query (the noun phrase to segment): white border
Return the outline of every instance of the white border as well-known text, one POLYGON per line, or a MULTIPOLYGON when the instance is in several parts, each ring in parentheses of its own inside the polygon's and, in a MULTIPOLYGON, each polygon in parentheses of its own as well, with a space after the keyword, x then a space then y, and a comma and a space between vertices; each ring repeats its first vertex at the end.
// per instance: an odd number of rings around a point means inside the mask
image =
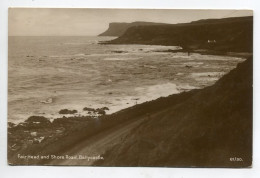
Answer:
POLYGON ((259 33, 260 29, 259 22, 259 14, 260 0, 184 0, 101 0, 62 0, 0 0, 0 114, 0 177, 6 178, 27 177, 25 178, 60 177, 66 178, 74 176, 79 177, 95 177, 99 178, 108 177, 119 178, 146 177, 150 178, 159 177, 183 177, 204 178, 213 177, 229 178, 256 177, 260 175, 260 154, 258 150, 260 150, 260 146, 259 142, 260 138, 260 127, 258 119, 260 115, 257 109, 260 105, 259 96, 260 86, 259 82, 260 74, 259 70, 260 65, 259 52, 257 48, 259 45, 259 33), (113 168, 79 167, 27 166, 7 166, 7 135, 7 62, 7 41, 8 37, 7 33, 8 11, 8 7, 57 7, 80 8, 148 8, 167 9, 171 8, 176 9, 254 9, 254 94, 254 153, 253 168, 247 169, 214 169, 182 168, 113 168))

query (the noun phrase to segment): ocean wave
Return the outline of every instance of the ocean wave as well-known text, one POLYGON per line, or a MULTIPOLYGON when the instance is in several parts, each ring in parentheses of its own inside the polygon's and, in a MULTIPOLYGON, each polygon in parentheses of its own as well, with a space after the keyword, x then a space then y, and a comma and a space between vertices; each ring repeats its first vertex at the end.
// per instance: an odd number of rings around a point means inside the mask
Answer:
POLYGON ((215 67, 217 71, 227 71, 236 65, 236 58, 193 54, 189 56, 185 53, 175 53, 167 52, 167 50, 178 48, 171 46, 133 45, 91 45, 96 42, 96 38, 85 39, 72 37, 68 38, 50 39, 39 40, 37 37, 32 41, 22 41, 19 46, 15 46, 11 47, 13 52, 9 55, 8 96, 8 121, 27 119, 30 116, 38 113, 42 114, 46 117, 63 117, 56 113, 63 108, 79 110, 86 106, 93 107, 101 107, 105 105, 110 108, 109 113, 111 113, 139 103, 165 96, 185 90, 193 89, 193 86, 180 86, 180 82, 198 86, 207 82, 194 81, 194 77, 203 79, 208 78, 214 79, 214 76, 208 77, 209 73, 204 77, 198 74, 190 75, 197 71, 204 72, 213 71, 204 67, 212 68, 215 67), (184 68, 183 65, 192 65, 190 69, 184 68), (192 67, 199 64, 202 70, 192 67), (28 51, 24 50, 24 45, 27 45, 28 51), (40 63, 39 60, 45 60, 40 63), (69 45, 62 45, 64 43, 69 45))
POLYGON ((53 103, 53 98, 48 98, 45 100, 40 101, 40 102, 45 104, 49 104, 53 103))
POLYGON ((137 60, 143 58, 141 57, 126 57, 124 58, 105 58, 102 60, 111 61, 119 61, 132 60, 137 60))

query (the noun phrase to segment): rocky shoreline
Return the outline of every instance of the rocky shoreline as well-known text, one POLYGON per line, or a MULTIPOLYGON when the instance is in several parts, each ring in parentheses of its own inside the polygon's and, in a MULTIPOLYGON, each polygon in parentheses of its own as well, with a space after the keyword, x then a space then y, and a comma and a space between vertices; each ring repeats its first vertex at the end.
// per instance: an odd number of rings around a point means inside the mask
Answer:
MULTIPOLYGON (((106 115, 106 110, 110 109, 106 107, 95 109, 86 107, 82 109, 88 112, 89 116, 76 116, 66 117, 64 116, 60 118, 55 119, 52 121, 48 118, 41 116, 32 116, 23 122, 19 123, 17 125, 11 122, 8 122, 8 156, 12 157, 14 155, 18 153, 23 152, 32 148, 38 145, 43 145, 48 144, 54 142, 76 130, 80 127, 85 127, 93 123, 98 121, 98 120, 106 115)), ((77 110, 61 109, 58 114, 73 114, 77 113, 77 110)))
POLYGON ((173 103, 177 103, 186 98, 199 89, 195 89, 189 92, 183 92, 178 94, 174 94, 167 97, 162 97, 155 100, 145 102, 141 104, 137 104, 133 106, 108 115, 103 113, 110 108, 104 107, 95 109, 86 107, 83 110, 87 110, 93 114, 92 116, 85 116, 63 117, 55 119, 51 122, 48 118, 40 116, 31 116, 26 121, 16 125, 8 121, 8 163, 12 165, 22 165, 26 164, 33 165, 38 165, 47 164, 48 160, 27 160, 19 159, 17 154, 24 155, 48 155, 53 154, 62 155, 63 152, 71 148, 75 145, 92 136, 105 131, 108 129, 113 128, 130 121, 135 120, 139 117, 144 116, 153 111, 167 107, 173 103))

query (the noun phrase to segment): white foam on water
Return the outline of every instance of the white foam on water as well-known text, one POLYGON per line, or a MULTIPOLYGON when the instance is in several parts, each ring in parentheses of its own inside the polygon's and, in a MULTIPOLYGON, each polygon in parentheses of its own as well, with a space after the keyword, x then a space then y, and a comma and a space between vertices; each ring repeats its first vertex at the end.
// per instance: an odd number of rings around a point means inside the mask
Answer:
POLYGON ((159 84, 146 87, 139 87, 135 88, 135 91, 138 93, 136 98, 138 98, 140 99, 136 101, 141 103, 143 102, 156 99, 161 97, 165 97, 170 95, 173 94, 181 92, 178 89, 176 84, 172 83, 165 83, 163 84, 159 84))
POLYGON ((161 52, 159 51, 163 52, 169 50, 177 50, 182 49, 181 47, 177 46, 170 46, 154 45, 118 45, 117 47, 117 51, 121 51, 130 53, 151 52, 161 52))
POLYGON ((193 65, 191 66, 195 65, 196 66, 204 64, 203 62, 186 62, 182 64, 185 65, 193 65))
POLYGON ((46 104, 49 104, 53 102, 53 99, 51 98, 48 98, 45 100, 39 102, 46 104))
MULTIPOLYGON (((40 115, 48 118, 51 120, 55 120, 53 119, 64 117, 85 116, 94 116, 98 117, 100 115, 94 115, 93 113, 89 114, 88 113, 87 111, 83 111, 84 106, 88 107, 93 108, 95 109, 104 107, 108 107, 110 109, 105 113, 107 114, 111 114, 135 105, 138 104, 157 99, 161 97, 166 97, 172 94, 174 94, 193 89, 195 89, 198 87, 191 86, 188 84, 181 84, 177 85, 173 83, 167 82, 169 83, 165 83, 148 86, 140 87, 136 87, 135 89, 136 93, 135 96, 109 97, 103 97, 102 100, 107 104, 101 104, 99 101, 99 104, 94 104, 88 105, 82 106, 84 105, 79 105, 77 106, 73 105, 73 108, 68 105, 66 106, 63 105, 62 108, 65 108, 71 110, 75 109, 79 112, 78 113, 72 114, 57 114, 59 113, 51 114, 38 114, 40 115)), ((101 100, 101 98, 100 98, 96 100, 101 100)))
POLYGON ((193 60, 195 59, 190 56, 185 56, 181 55, 183 56, 179 55, 174 55, 170 57, 173 59, 184 59, 189 60, 193 60))
POLYGON ((105 58, 102 60, 111 61, 119 61, 132 60, 137 60, 143 58, 141 57, 132 57, 118 58, 111 58, 107 57, 109 58, 105 58))
POLYGON ((109 109, 109 111, 107 111, 107 114, 111 114, 126 108, 149 101, 157 99, 161 97, 166 97, 172 94, 180 93, 183 90, 179 88, 179 86, 173 83, 162 83, 164 84, 159 84, 148 86, 140 87, 136 87, 135 90, 136 94, 133 96, 127 96, 114 98, 112 101, 112 104, 106 105, 109 109))
POLYGON ((199 72, 197 73, 191 73, 191 76, 194 77, 205 77, 212 76, 210 77, 217 76, 222 76, 226 73, 222 72, 201 72, 203 73, 199 72))
POLYGON ((245 58, 240 57, 224 56, 216 55, 218 56, 214 55, 202 55, 198 53, 192 53, 192 55, 191 55, 194 60, 207 60, 205 61, 209 60, 214 61, 212 60, 219 61, 241 61, 241 62, 245 60, 245 58))
POLYGON ((180 84, 182 85, 178 85, 177 89, 180 91, 187 91, 195 89, 199 89, 201 87, 192 86, 189 84, 180 84))
POLYGON ((226 73, 224 72, 204 72, 202 73, 192 73, 191 72, 190 77, 195 79, 196 81, 205 82, 216 81, 220 78, 226 73))
POLYGON ((180 76, 184 75, 184 73, 178 73, 175 75, 180 76))

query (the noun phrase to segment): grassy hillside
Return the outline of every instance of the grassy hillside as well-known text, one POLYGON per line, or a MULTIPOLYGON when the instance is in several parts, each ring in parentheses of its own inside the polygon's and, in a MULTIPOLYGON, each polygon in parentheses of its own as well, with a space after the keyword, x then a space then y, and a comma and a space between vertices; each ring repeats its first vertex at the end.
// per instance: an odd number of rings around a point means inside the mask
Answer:
POLYGON ((231 52, 252 52, 253 48, 252 44, 253 40, 253 17, 237 17, 235 18, 215 19, 201 20, 189 23, 179 24, 171 25, 173 24, 154 25, 150 25, 144 26, 140 25, 131 27, 127 29, 123 35, 116 39, 107 43, 114 44, 140 44, 163 45, 169 45, 180 46, 187 50, 204 49, 219 51, 231 52))
MULTIPOLYGON (((174 166, 183 167, 187 166, 216 167, 246 167, 251 166, 252 158, 252 60, 251 58, 246 61, 238 65, 238 67, 223 77, 212 86, 199 90, 195 90, 178 95, 169 97, 174 101, 174 97, 184 95, 186 98, 175 103, 170 103, 166 106, 157 108, 151 108, 146 120, 137 128, 117 145, 103 155, 104 160, 96 162, 95 165, 110 166, 174 166)), ((160 104, 158 99, 157 104, 160 104)))
POLYGON ((139 26, 154 25, 163 25, 163 23, 144 22, 134 22, 130 23, 111 23, 109 24, 109 28, 104 32, 97 36, 119 36, 123 35, 128 28, 135 26, 139 26))

